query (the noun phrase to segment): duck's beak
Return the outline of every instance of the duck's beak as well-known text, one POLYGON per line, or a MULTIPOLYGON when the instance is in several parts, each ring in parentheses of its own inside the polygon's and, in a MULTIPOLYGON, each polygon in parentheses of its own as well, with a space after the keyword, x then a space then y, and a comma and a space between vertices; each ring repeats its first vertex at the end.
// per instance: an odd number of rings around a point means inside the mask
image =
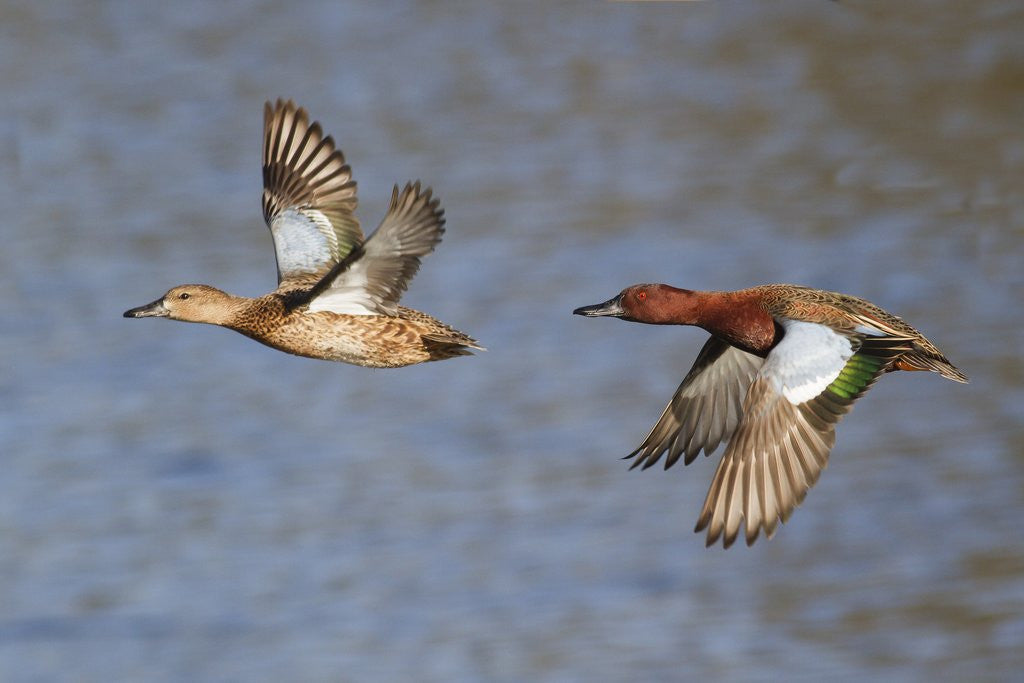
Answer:
POLYGON ((573 314, 591 317, 608 316, 615 317, 619 317, 623 316, 625 312, 621 303, 621 294, 603 303, 578 308, 573 311, 573 314))
POLYGON ((167 308, 163 305, 163 298, 140 307, 134 308, 124 312, 123 316, 127 318, 158 317, 167 317, 170 313, 167 308))

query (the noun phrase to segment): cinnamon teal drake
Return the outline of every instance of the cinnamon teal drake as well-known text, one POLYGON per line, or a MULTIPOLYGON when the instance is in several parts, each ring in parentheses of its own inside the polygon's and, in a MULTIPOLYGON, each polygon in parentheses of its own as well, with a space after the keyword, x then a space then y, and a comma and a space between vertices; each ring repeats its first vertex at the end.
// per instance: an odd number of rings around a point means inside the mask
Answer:
POLYGON ((263 144, 263 214, 274 241, 279 282, 274 292, 255 298, 233 296, 208 285, 180 285, 152 303, 124 312, 125 318, 159 317, 228 327, 273 348, 297 355, 370 367, 397 367, 471 354, 470 348, 484 350, 474 339, 426 314, 397 304, 419 267, 421 258, 433 250, 444 232, 444 213, 430 189, 422 190, 418 182, 394 189, 388 210, 378 229, 365 240, 355 213, 357 202, 355 181, 341 151, 301 107, 281 99, 265 105, 263 144))
POLYGON ((635 458, 632 466, 652 467, 666 452, 665 469, 682 458, 689 465, 702 449, 708 456, 724 441, 728 441, 694 531, 706 530, 708 547, 722 537, 725 548, 733 544, 744 521, 747 545, 753 544, 762 529, 770 539, 779 521, 785 522, 824 469, 835 438, 835 424, 883 373, 897 370, 930 371, 957 382, 968 382, 965 374, 950 363, 934 344, 900 318, 865 300, 853 296, 793 285, 767 285, 731 292, 705 292, 680 289, 663 284, 642 284, 629 287, 607 302, 575 309, 577 315, 616 317, 635 322, 699 326, 711 334, 665 410, 642 444, 626 458, 635 458))

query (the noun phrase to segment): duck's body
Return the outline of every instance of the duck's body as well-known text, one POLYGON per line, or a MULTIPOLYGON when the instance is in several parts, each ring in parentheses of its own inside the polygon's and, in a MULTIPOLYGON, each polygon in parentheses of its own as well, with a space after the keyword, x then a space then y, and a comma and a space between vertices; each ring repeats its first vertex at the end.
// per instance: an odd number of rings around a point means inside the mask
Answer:
POLYGON ((356 188, 348 165, 330 137, 323 137, 319 124, 310 124, 305 110, 278 99, 276 106, 266 105, 263 159, 264 179, 263 212, 274 239, 278 265, 279 287, 269 294, 255 298, 233 296, 208 285, 184 285, 173 288, 157 301, 125 312, 125 317, 158 317, 212 324, 232 329, 273 348, 297 355, 372 367, 396 367, 472 354, 470 349, 482 349, 475 340, 426 314, 397 304, 418 268, 421 258, 434 249, 444 231, 443 211, 429 189, 421 191, 419 182, 394 189, 388 212, 377 231, 365 240, 355 215, 356 188))
POLYGON ((885 370, 932 370, 957 381, 965 379, 924 335, 898 317, 864 299, 851 295, 789 284, 769 284, 732 292, 696 292, 702 312, 700 326, 732 345, 764 358, 782 338, 784 331, 778 320, 790 320, 822 325, 839 334, 855 337, 859 335, 907 338, 914 347, 900 354, 885 370))
POLYGON ((379 315, 365 316, 338 314, 325 311, 289 315, 281 326, 264 337, 253 335, 248 325, 233 328, 250 337, 280 350, 297 355, 370 367, 391 368, 450 358, 463 355, 471 355, 470 349, 480 349, 475 340, 423 312, 400 306, 394 316, 379 315))
POLYGON ((206 285, 182 285, 173 289, 162 299, 126 313, 132 317, 171 317, 167 306, 175 308, 180 319, 217 325, 231 329, 275 349, 296 355, 323 360, 344 362, 367 367, 391 368, 471 354, 469 348, 480 348, 473 339, 423 312, 398 305, 395 315, 363 315, 341 314, 328 311, 310 311, 307 306, 293 308, 289 306, 290 295, 275 292, 256 298, 236 297, 206 285), (197 298, 203 302, 201 310, 186 311, 187 318, 179 316, 197 298), (188 293, 188 300, 177 298, 188 293))
POLYGON ((770 538, 779 520, 785 521, 826 466, 837 422, 882 373, 897 370, 927 370, 961 383, 968 380, 929 340, 902 319, 859 297, 794 285, 767 285, 731 292, 699 292, 656 284, 632 286, 605 303, 579 308, 573 313, 590 316, 611 316, 644 323, 700 326, 712 335, 662 415, 641 446, 627 457, 636 457, 633 466, 651 467, 667 452, 666 469, 683 457, 688 465, 702 449, 708 456, 724 441, 728 440, 695 530, 708 529, 707 545, 722 538, 726 547, 732 544, 745 520, 747 545, 753 544, 762 528, 770 538))

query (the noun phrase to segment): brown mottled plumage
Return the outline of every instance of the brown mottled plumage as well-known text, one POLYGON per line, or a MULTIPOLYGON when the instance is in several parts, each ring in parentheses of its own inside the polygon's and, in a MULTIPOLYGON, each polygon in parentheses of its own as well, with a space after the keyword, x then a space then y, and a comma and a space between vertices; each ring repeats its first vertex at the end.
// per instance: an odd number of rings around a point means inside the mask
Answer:
POLYGON ((630 286, 608 302, 576 309, 573 313, 589 316, 612 316, 643 323, 696 325, 712 334, 651 432, 631 455, 633 466, 652 467, 666 452, 665 469, 682 458, 689 465, 701 450, 710 455, 724 440, 729 443, 714 476, 695 531, 706 529, 708 546, 722 538, 726 548, 733 543, 745 522, 747 545, 753 544, 762 529, 771 538, 779 521, 786 521, 826 466, 838 421, 883 373, 898 370, 927 370, 961 383, 968 380, 927 338, 900 318, 858 297, 793 285, 768 285, 732 292, 698 292, 657 284, 630 286))
POLYGON ((266 104, 263 146, 263 214, 273 236, 278 267, 278 288, 259 298, 236 297, 206 285, 183 285, 173 288, 156 302, 124 312, 125 317, 159 317, 225 326, 269 346, 292 354, 371 367, 396 367, 471 354, 470 349, 482 349, 475 340, 427 314, 397 304, 418 269, 421 258, 434 249, 444 231, 443 211, 429 189, 421 191, 419 182, 394 189, 387 214, 376 232, 365 240, 354 212, 357 204, 356 185, 343 156, 317 122, 310 124, 305 110, 279 99, 275 105, 266 104))

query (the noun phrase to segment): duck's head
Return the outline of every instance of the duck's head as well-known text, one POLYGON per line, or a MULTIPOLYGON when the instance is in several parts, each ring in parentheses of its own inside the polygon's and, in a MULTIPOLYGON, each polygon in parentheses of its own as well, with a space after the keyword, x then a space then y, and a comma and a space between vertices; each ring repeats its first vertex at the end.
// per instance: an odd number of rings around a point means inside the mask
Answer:
POLYGON ((629 321, 656 324, 692 324, 696 320, 697 294, 690 290, 680 289, 663 284, 638 284, 626 288, 616 296, 603 303, 576 308, 573 314, 591 317, 605 316, 616 317, 629 321))
POLYGON ((160 298, 148 304, 126 311, 123 315, 127 318, 163 317, 182 321, 221 324, 231 312, 234 297, 216 288, 206 285, 191 284, 174 287, 160 298))

